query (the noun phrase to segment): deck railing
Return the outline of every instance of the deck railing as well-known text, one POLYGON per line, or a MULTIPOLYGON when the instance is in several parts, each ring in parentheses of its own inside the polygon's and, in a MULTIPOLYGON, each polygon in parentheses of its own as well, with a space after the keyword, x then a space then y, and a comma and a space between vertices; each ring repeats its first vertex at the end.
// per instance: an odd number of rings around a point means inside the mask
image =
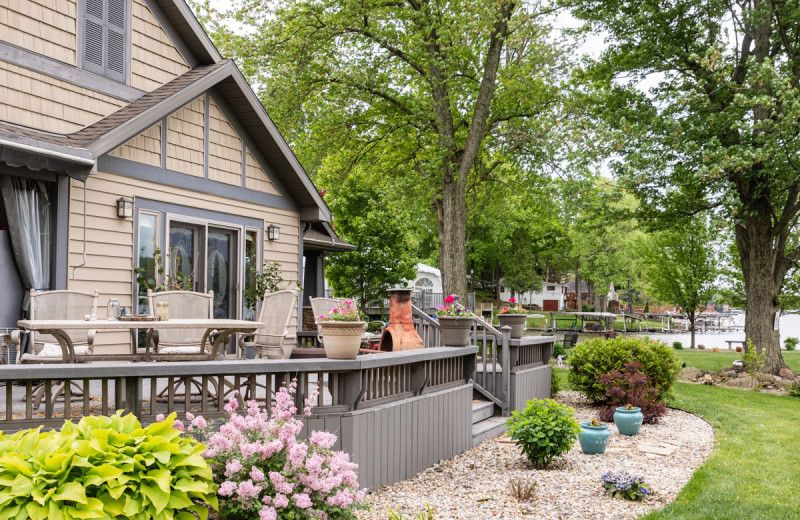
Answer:
POLYGON ((154 363, 110 363, 0 366, 0 423, 0 430, 13 430, 42 425, 46 427, 59 426, 65 418, 78 419, 85 415, 109 414, 119 409, 133 412, 145 423, 152 422, 158 414, 178 413, 179 417, 188 411, 210 418, 224 416, 224 404, 236 393, 241 406, 245 400, 256 399, 263 406, 272 401, 274 394, 285 382, 297 379, 296 407, 302 408, 305 399, 318 387, 320 393, 312 404, 314 414, 341 413, 370 407, 420 395, 433 388, 440 389, 467 383, 474 372, 476 347, 457 349, 440 347, 427 349, 358 356, 355 360, 313 359, 154 363))

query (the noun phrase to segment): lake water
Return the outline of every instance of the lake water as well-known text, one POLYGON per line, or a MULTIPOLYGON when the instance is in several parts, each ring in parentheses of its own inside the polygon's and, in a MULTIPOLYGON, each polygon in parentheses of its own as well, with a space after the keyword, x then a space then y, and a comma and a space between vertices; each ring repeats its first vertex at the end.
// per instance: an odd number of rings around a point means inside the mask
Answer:
MULTIPOLYGON (((696 334, 695 338, 696 344, 703 344, 707 349, 718 348, 722 350, 727 349, 726 340, 732 340, 743 341, 746 339, 743 331, 741 332, 696 334)), ((790 314, 781 316, 779 325, 780 329, 781 345, 783 349, 784 340, 788 337, 795 337, 800 338, 800 315, 794 314, 790 314)), ((670 345, 675 341, 681 341, 684 348, 689 348, 691 344, 691 337, 689 333, 666 334, 667 333, 652 333, 648 335, 670 345)), ((580 335, 579 342, 597 337, 599 335, 590 333, 580 335)), ((745 316, 742 314, 735 316, 735 324, 740 325, 744 325, 745 316)), ((632 334, 645 336, 649 334, 632 334)), ((564 336, 560 332, 558 336, 564 336)))

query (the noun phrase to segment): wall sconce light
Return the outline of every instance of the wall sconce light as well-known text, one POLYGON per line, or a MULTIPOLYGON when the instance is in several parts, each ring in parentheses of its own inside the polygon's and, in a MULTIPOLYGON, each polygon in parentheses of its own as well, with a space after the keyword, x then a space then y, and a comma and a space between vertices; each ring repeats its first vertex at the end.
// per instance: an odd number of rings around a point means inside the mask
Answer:
POLYGON ((267 237, 269 241, 278 240, 280 237, 280 227, 275 225, 269 225, 267 228, 267 237))
POLYGON ((133 201, 124 197, 117 198, 117 218, 133 218, 133 201))

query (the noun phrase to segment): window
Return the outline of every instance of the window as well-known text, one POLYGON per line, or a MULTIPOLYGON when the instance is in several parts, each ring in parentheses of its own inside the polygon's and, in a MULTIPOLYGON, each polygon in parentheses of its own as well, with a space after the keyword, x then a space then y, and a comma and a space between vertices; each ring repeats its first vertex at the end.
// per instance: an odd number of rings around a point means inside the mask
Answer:
POLYGON ((102 75, 121 82, 126 82, 126 77, 129 51, 128 24, 130 4, 130 0, 82 0, 82 44, 81 51, 82 67, 86 70, 102 75))
MULTIPOLYGON (((138 266, 141 270, 141 277, 149 281, 158 285, 158 275, 155 264, 155 252, 158 245, 158 226, 159 214, 141 212, 139 215, 138 226, 138 266)), ((148 313, 147 286, 144 284, 138 284, 138 312, 143 313, 148 313)))
POLYGON ((547 291, 555 291, 555 287, 554 285, 551 285, 547 286, 547 291))

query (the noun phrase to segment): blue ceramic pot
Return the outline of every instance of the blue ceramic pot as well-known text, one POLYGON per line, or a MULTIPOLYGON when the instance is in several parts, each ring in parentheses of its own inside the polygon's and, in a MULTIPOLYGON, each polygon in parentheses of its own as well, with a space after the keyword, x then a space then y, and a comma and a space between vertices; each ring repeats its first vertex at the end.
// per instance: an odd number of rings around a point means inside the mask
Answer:
POLYGON ((643 415, 639 407, 634 407, 630 410, 627 410, 623 407, 617 407, 613 417, 618 430, 620 434, 631 436, 636 435, 640 430, 643 420, 643 415))
POLYGON ((603 454, 606 450, 611 432, 606 424, 599 427, 592 426, 590 422, 580 422, 581 431, 578 436, 583 453, 591 455, 596 454, 603 454))

